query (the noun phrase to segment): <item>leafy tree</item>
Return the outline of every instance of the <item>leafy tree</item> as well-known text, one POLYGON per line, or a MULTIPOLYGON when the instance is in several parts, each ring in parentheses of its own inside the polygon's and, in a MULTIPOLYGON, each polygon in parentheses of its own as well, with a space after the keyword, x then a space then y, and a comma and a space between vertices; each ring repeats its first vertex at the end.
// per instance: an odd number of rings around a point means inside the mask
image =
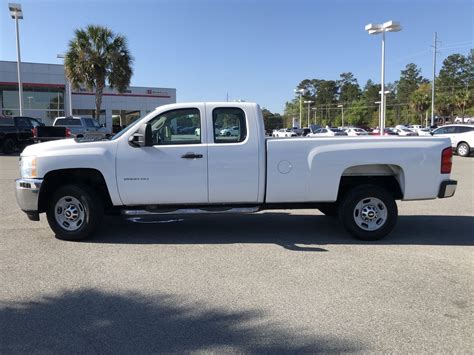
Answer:
POLYGON ((353 102, 351 106, 347 111, 345 118, 348 124, 352 126, 367 126, 370 121, 370 115, 369 108, 366 104, 365 100, 361 99, 353 102))
POLYGON ((78 89, 80 85, 84 85, 90 90, 95 89, 96 93, 95 97, 96 105, 96 118, 100 118, 100 110, 104 88, 107 83, 112 88, 116 88, 118 92, 124 92, 129 85, 133 71, 132 68, 133 59, 128 49, 125 37, 115 34, 109 29, 105 27, 93 25, 89 25, 84 29, 76 29, 74 38, 69 43, 69 47, 65 57, 65 68, 66 76, 74 88, 78 89))
POLYGON ((454 114, 455 103, 454 98, 453 96, 446 93, 437 93, 436 97, 435 98, 435 106, 436 112, 440 115, 444 117, 451 116, 454 114))
POLYGON ((284 125, 283 117, 279 114, 275 114, 270 111, 267 109, 262 109, 262 113, 264 121, 265 129, 268 130, 278 129, 283 127, 284 125))
POLYGON ((459 109, 459 113, 463 118, 464 116, 465 110, 469 103, 472 99, 471 95, 470 90, 466 89, 467 90, 458 91, 455 96, 455 103, 456 107, 459 109))
POLYGON ((340 79, 337 83, 339 87, 339 102, 344 104, 345 103, 350 103, 355 100, 359 99, 361 92, 360 87, 356 79, 351 72, 346 72, 341 74, 340 75, 340 79))
POLYGON ((420 116, 420 124, 423 125, 423 114, 427 114, 427 110, 430 108, 431 102, 431 85, 427 84, 421 84, 419 88, 412 93, 410 100, 410 105, 420 116))
POLYGON ((420 68, 418 68, 416 64, 412 63, 406 65, 405 70, 401 70, 401 75, 397 85, 397 96, 398 102, 403 103, 409 103, 411 95, 415 92, 422 83, 427 83, 428 81, 422 77, 420 68))

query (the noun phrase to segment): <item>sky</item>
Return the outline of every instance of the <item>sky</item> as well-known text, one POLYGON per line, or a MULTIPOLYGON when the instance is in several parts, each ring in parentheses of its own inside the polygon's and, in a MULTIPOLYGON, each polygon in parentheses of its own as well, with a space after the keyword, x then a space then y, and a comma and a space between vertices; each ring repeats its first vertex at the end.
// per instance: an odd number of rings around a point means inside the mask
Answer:
POLYGON ((440 40, 437 68, 441 67, 442 60, 452 53, 467 54, 474 45, 474 1, 466 0, 375 0, 345 0, 322 1, 312 0, 140 0, 136 1, 108 0, 55 1, 31 0, 0 1, 0 60, 16 61, 15 25, 9 15, 8 2, 18 2, 22 4, 24 19, 20 21, 21 55, 24 62, 62 63, 55 55, 65 52, 75 29, 91 24, 104 25, 125 36, 134 59, 131 86, 177 88, 177 102, 241 100, 256 102, 273 112, 283 113, 285 102, 295 98, 293 90, 302 79, 315 79, 337 80, 342 72, 352 72, 362 87, 369 78, 380 83, 381 53, 381 35, 371 36, 364 31, 365 24, 392 20, 401 22, 402 32, 386 34, 386 82, 396 81, 406 64, 413 62, 422 69, 422 76, 432 79, 432 47, 435 30, 440 40))

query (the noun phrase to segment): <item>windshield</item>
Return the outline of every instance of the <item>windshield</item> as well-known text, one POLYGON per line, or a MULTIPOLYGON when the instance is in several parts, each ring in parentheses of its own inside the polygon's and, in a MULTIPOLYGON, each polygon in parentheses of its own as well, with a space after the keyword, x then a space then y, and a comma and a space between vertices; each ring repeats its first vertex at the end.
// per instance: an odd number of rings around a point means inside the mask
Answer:
MULTIPOLYGON (((142 118, 138 118, 123 129, 114 135, 110 140, 114 140, 120 137, 127 132, 133 127, 138 127, 137 124, 138 122, 142 120, 142 118)), ((149 113, 143 118, 149 117, 147 118, 151 118, 155 116, 155 111, 153 111, 149 113)))

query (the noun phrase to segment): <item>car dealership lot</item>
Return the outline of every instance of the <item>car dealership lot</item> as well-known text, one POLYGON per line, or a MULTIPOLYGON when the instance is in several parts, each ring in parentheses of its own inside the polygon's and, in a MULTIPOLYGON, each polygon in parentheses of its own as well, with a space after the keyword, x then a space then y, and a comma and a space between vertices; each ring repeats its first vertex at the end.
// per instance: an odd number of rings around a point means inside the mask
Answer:
POLYGON ((54 238, 43 214, 41 222, 31 222, 16 206, 13 180, 18 176, 18 156, 0 156, 0 276, 1 284, 0 353, 41 351, 64 352, 157 352, 209 351, 268 352, 323 351, 470 352, 474 346, 472 308, 473 280, 474 190, 473 186, 474 158, 454 157, 453 178, 458 180, 458 190, 452 199, 399 203, 399 222, 393 233, 380 243, 366 243, 354 240, 345 232, 336 219, 327 218, 316 211, 268 211, 255 215, 174 217, 164 217, 157 223, 130 224, 117 217, 108 217, 94 240, 77 243, 59 241, 54 238))

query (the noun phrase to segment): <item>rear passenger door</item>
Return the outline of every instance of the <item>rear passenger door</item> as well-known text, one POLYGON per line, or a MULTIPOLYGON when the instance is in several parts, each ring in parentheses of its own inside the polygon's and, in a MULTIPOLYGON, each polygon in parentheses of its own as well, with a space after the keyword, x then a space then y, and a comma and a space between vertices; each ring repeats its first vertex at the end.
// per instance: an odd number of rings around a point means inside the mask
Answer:
POLYGON ((208 183, 209 203, 254 203, 258 202, 259 184, 259 149, 263 149, 258 146, 257 128, 255 122, 249 120, 250 113, 243 108, 206 104, 206 109, 208 132, 213 132, 209 135, 208 154, 208 183), (229 135, 224 134, 229 131, 234 132, 229 135))

